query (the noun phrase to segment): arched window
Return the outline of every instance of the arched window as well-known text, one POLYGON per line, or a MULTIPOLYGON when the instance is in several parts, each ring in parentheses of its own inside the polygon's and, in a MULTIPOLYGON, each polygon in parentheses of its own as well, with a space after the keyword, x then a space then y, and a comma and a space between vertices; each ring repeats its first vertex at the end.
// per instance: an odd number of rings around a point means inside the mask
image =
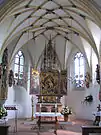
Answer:
POLYGON ((77 52, 74 58, 74 62, 75 72, 75 77, 74 75, 75 80, 75 84, 77 88, 80 87, 84 87, 84 58, 83 54, 79 52, 78 54, 77 52))
POLYGON ((14 78, 16 82, 15 83, 19 85, 19 84, 23 84, 22 83, 24 71, 24 57, 22 51, 17 51, 19 52, 15 55, 14 62, 14 78))

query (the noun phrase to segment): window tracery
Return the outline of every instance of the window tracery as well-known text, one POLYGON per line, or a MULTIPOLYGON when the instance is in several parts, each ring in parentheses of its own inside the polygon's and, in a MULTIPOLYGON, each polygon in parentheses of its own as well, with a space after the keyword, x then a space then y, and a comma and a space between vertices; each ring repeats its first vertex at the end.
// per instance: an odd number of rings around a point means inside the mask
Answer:
POLYGON ((77 52, 74 58, 74 73, 75 71, 74 75, 75 81, 75 85, 77 88, 82 87, 84 87, 84 57, 82 53, 78 52, 78 54, 77 52))
POLYGON ((24 56, 22 52, 23 51, 17 51, 19 52, 15 55, 14 62, 14 76, 15 84, 19 85, 23 85, 23 81, 24 69, 24 56))

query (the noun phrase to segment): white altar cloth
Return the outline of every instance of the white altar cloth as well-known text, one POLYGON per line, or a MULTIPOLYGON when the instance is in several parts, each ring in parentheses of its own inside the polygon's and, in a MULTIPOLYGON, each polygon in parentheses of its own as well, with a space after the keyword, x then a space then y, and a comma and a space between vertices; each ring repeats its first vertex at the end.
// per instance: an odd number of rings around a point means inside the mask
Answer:
POLYGON ((64 116, 60 113, 56 113, 50 112, 37 112, 36 111, 35 116, 37 116, 50 117, 60 116, 64 116))

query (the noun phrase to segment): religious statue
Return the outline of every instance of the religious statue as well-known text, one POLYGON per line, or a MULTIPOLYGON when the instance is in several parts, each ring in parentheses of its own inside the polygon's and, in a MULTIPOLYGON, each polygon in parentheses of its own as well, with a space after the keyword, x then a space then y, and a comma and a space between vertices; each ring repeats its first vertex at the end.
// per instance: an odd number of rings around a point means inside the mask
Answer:
POLYGON ((7 97, 7 93, 8 85, 7 87, 8 73, 8 51, 7 47, 4 51, 2 58, 1 69, 1 82, 0 95, 0 99, 6 99, 7 97))
POLYGON ((96 80, 99 85, 100 83, 100 67, 97 63, 96 68, 96 80))
POLYGON ((91 81, 90 73, 88 72, 86 72, 85 79, 85 84, 88 89, 91 81))
POLYGON ((14 75, 12 69, 11 71, 10 69, 8 78, 9 80, 8 79, 9 87, 11 87, 13 85, 14 81, 14 75))

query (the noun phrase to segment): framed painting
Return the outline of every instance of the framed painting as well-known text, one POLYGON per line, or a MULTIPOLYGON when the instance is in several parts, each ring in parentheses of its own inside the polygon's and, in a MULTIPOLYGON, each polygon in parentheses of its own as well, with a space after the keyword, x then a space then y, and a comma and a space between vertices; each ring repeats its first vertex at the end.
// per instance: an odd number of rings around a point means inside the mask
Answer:
POLYGON ((49 71, 45 72, 41 72, 40 75, 40 86, 41 90, 40 93, 43 95, 56 95, 60 94, 59 87, 59 72, 57 71, 49 71))

